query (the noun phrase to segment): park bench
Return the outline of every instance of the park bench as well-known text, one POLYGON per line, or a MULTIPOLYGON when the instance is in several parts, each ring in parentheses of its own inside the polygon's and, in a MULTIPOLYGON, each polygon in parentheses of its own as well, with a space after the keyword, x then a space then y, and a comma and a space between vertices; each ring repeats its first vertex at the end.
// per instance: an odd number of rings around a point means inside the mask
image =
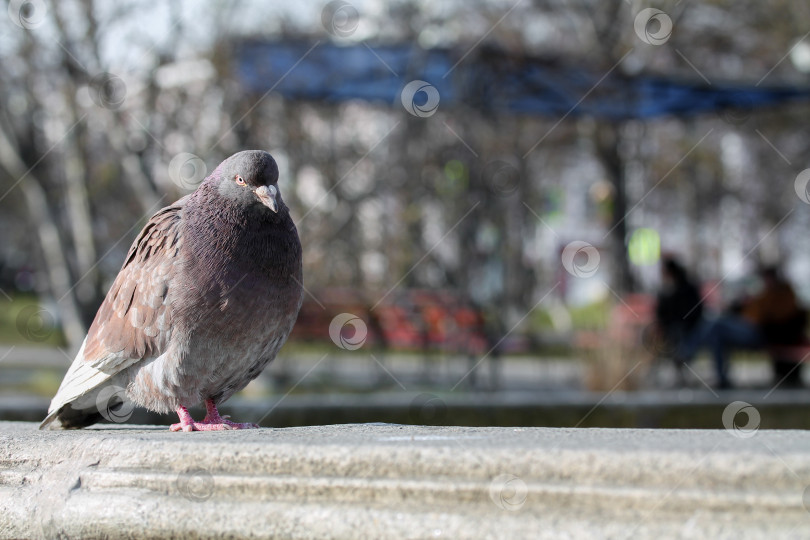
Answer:
MULTIPOLYGON (((329 327, 334 317, 342 313, 349 313, 357 317, 365 323, 367 330, 365 345, 386 349, 432 353, 484 354, 488 349, 484 328, 484 316, 480 309, 458 295, 448 291, 412 289, 394 292, 378 305, 368 294, 350 289, 329 289, 318 292, 317 298, 306 298, 302 307, 291 339, 307 342, 325 344, 330 342, 329 327)), ((354 327, 346 327, 347 339, 353 338, 354 327)))

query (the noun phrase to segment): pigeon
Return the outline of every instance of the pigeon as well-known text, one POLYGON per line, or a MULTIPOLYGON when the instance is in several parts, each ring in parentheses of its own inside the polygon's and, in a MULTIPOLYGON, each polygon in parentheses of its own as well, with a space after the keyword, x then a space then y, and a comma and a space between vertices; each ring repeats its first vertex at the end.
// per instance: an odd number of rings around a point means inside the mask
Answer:
POLYGON ((131 246, 122 267, 98 311, 82 345, 50 405, 40 429, 73 429, 87 426, 111 415, 105 407, 139 406, 161 413, 176 412, 181 422, 171 425, 171 431, 207 431, 255 428, 255 424, 234 422, 220 415, 216 408, 251 381, 273 360, 291 332, 303 300, 302 249, 297 230, 277 186, 278 167, 270 153, 254 150, 236 153, 221 163, 193 192, 154 214, 131 246), (204 401, 207 413, 203 421, 194 421, 187 408, 204 401))

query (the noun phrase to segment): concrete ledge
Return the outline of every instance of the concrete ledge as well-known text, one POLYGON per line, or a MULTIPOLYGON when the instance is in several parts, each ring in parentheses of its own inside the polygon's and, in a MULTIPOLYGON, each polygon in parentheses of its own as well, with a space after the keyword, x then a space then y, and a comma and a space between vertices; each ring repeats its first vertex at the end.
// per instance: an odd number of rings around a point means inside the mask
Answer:
POLYGON ((185 434, 146 426, 116 426, 69 432, 38 432, 33 424, 0 422, 0 536, 10 538, 236 538, 259 537, 308 538, 444 538, 555 538, 568 535, 579 538, 693 537, 698 538, 793 538, 810 536, 810 514, 805 508, 805 491, 810 480, 810 433, 794 431, 729 432, 721 431, 431 427, 372 424, 185 434))
MULTIPOLYGON (((492 392, 464 393, 377 392, 369 394, 293 394, 260 399, 232 398, 220 410, 242 421, 260 422, 263 426, 281 427, 378 422, 401 424, 481 426, 655 428, 678 429, 723 429, 723 413, 731 402, 742 401, 754 406, 760 414, 760 429, 810 429, 810 392, 806 389, 777 390, 763 389, 746 389, 719 391, 682 389, 630 392, 613 392, 609 394, 577 391, 492 392)), ((0 420, 39 422, 46 415, 50 398, 19 395, 0 396, 0 420)), ((162 416, 137 407, 128 422, 135 424, 168 425, 177 421, 175 413, 162 416)), ((206 413, 201 409, 194 409, 195 417, 206 413)))

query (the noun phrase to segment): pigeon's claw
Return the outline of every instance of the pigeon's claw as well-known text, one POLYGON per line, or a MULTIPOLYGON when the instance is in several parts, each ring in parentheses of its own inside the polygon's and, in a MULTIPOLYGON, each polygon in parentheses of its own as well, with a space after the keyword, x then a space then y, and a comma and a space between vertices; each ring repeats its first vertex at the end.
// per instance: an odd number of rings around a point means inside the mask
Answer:
POLYGON ((184 431, 188 432, 195 431, 220 431, 242 429, 250 429, 259 427, 255 424, 249 423, 208 423, 204 422, 192 422, 191 424, 185 425, 178 423, 171 426, 171 431, 184 431))
POLYGON ((246 429, 254 429, 260 427, 254 423, 239 423, 231 421, 227 417, 223 418, 219 413, 213 400, 207 399, 206 404, 207 413, 204 420, 200 422, 194 421, 187 409, 181 406, 177 408, 177 413, 181 422, 171 425, 170 430, 187 432, 196 431, 216 431, 246 429))
POLYGON ((194 430, 193 426, 194 424, 193 422, 189 424, 178 423, 170 425, 170 429, 172 432, 181 431, 190 432, 194 430))

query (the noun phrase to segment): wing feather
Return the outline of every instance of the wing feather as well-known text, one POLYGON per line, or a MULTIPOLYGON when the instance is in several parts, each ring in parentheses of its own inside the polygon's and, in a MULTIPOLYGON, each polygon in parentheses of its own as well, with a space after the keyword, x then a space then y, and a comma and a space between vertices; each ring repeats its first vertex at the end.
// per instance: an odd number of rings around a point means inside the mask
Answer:
POLYGON ((56 419, 63 408, 104 384, 121 371, 145 358, 157 357, 165 351, 171 338, 173 313, 171 302, 172 281, 177 274, 183 240, 183 210, 188 196, 159 211, 151 218, 129 249, 125 262, 98 311, 79 352, 74 360, 49 408, 49 414, 40 427, 45 427, 56 419))

